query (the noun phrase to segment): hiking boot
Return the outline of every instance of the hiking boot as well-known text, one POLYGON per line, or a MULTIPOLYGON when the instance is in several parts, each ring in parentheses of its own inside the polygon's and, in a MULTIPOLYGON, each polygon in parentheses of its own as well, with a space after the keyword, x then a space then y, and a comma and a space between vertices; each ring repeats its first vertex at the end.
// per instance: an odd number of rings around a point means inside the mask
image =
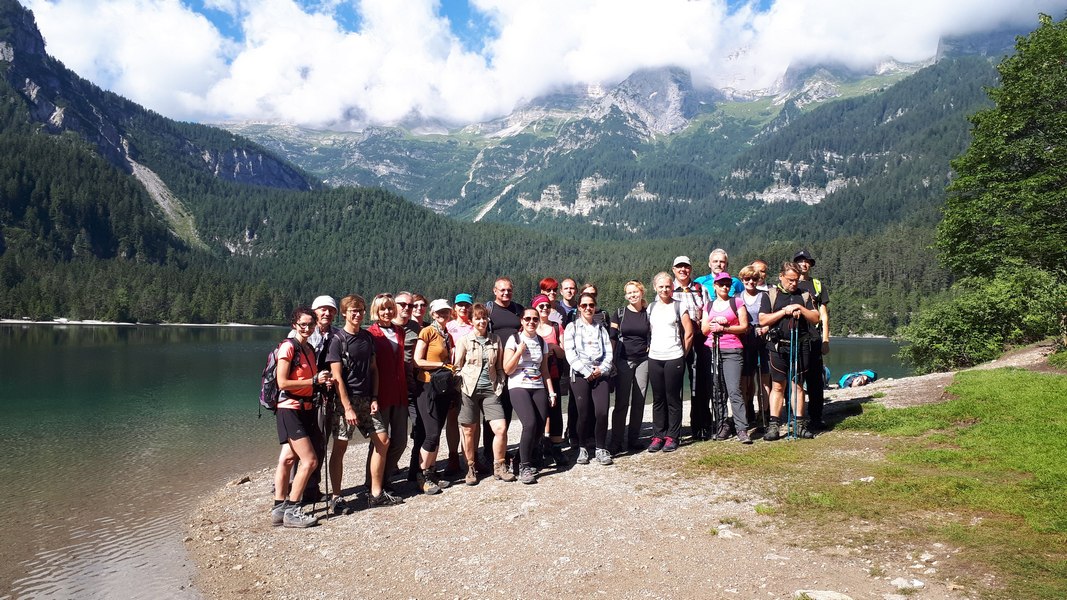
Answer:
POLYGON ((600 465, 607 466, 613 464, 611 453, 607 449, 598 448, 595 452, 595 456, 596 460, 600 465))
POLYGON ((737 439, 740 443, 745 444, 751 444, 753 443, 747 431, 742 430, 737 433, 737 439))
POLYGON ((311 515, 303 513, 303 505, 290 505, 284 510, 283 523, 284 527, 289 528, 307 528, 318 524, 318 519, 311 515))
POLYGON ((770 421, 763 436, 764 441, 773 441, 777 440, 781 438, 780 425, 778 422, 770 421))
POLYGON ((578 464, 585 465, 590 463, 590 458, 588 449, 584 448, 580 448, 575 462, 578 464))
POLYGON ((353 511, 351 506, 340 496, 331 497, 328 503, 328 512, 329 512, 335 515, 349 514, 353 511))
POLYGON ((728 420, 723 420, 720 425, 714 437, 714 441, 723 441, 729 439, 734 436, 734 428, 732 423, 728 420))
POLYGON ((663 447, 663 452, 672 452, 678 449, 678 443, 674 438, 670 437, 666 437, 663 447))
POLYGON ((419 490, 424 494, 429 495, 433 495, 441 493, 441 489, 429 476, 433 469, 427 469, 417 474, 417 482, 419 490))
POLYGON ((477 485, 479 480, 476 468, 474 464, 469 464, 467 473, 465 477, 464 481, 466 485, 471 486, 477 485))
POLYGON ((528 464, 524 463, 520 465, 519 472, 518 481, 524 484, 533 484, 537 483, 536 473, 532 467, 528 464))
POLYGON ((397 505, 403 503, 403 499, 400 498, 383 489, 381 493, 377 496, 370 494, 368 494, 367 502, 368 508, 397 505))
POLYGON ((447 479, 441 479, 440 475, 434 467, 429 470, 428 478, 442 490, 446 489, 451 486, 451 482, 447 479))
POLYGON ((493 474, 495 479, 506 482, 511 482, 516 480, 515 475, 506 468, 504 460, 494 461, 494 472, 493 474))
POLYGON ((663 449, 664 445, 664 439, 659 437, 653 437, 647 451, 651 453, 658 452, 663 449))
POLYGON ((282 502, 274 506, 271 511, 272 523, 274 527, 282 526, 284 521, 284 514, 287 508, 290 506, 287 500, 283 500, 282 502))
POLYGON ((795 436, 799 439, 813 439, 815 436, 808 426, 807 419, 798 419, 795 430, 795 436))

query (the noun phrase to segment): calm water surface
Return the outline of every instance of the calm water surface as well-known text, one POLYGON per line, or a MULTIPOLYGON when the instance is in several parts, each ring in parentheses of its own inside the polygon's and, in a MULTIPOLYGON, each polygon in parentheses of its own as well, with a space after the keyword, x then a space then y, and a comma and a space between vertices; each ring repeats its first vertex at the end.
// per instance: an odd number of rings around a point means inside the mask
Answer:
MULTIPOLYGON (((0 495, 0 517, 6 525, 0 552, 0 598, 199 598, 191 586, 193 569, 182 543, 183 525, 198 499, 241 472, 273 465, 277 449, 272 415, 257 420, 258 380, 268 349, 287 332, 281 328, 257 328, 0 325, 0 405, 4 414, 1 438, 8 455, 0 465, 0 479, 8 484, 8 493, 0 495)), ((873 367, 884 378, 909 374, 892 356, 898 346, 885 339, 835 339, 827 362, 836 378, 847 371, 873 367)))
POLYGON ((8 492, 0 496, 0 513, 6 526, 0 553, 0 597, 198 598, 190 587, 192 568, 181 541, 183 522, 198 498, 247 468, 268 466, 277 447, 272 416, 257 420, 258 378, 267 350, 286 330, 270 328, 228 328, 0 325, 2 437, 8 455, 0 466, 0 479, 8 484, 8 492))

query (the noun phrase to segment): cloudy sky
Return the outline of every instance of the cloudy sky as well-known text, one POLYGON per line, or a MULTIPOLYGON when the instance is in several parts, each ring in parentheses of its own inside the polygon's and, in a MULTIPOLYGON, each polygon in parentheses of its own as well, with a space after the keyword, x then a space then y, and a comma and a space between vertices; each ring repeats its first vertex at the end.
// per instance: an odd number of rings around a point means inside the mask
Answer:
POLYGON ((1067 0, 267 0, 19 0, 34 12, 50 52, 81 76, 172 118, 205 122, 232 120, 278 121, 316 127, 358 129, 370 124, 388 124, 414 115, 458 125, 504 115, 522 101, 574 83, 614 84, 638 68, 672 65, 690 69, 697 85, 761 90, 773 84, 789 65, 833 60, 864 68, 887 58, 908 62, 931 58, 941 35, 959 35, 1008 26, 1035 28, 1039 11, 1064 18, 1067 0))

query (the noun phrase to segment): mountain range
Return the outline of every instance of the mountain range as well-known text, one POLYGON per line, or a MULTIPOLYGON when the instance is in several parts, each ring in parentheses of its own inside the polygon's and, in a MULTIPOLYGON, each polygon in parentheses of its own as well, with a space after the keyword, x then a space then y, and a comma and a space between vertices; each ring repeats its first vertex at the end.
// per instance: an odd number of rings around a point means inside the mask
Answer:
POLYGON ((430 122, 349 132, 313 131, 283 124, 228 124, 226 129, 173 121, 87 82, 48 55, 31 13, 13 0, 0 0, 0 317, 60 317, 146 321, 279 322, 296 302, 319 294, 411 289, 446 298, 461 289, 487 299, 495 276, 508 273, 523 296, 545 275, 597 281, 608 306, 620 304, 622 283, 631 278, 647 279, 678 254, 690 254, 697 270, 711 247, 730 248, 733 267, 759 256, 774 264, 805 245, 818 256, 818 273, 834 290, 836 331, 891 333, 930 295, 947 288, 951 280, 930 248, 952 160, 969 142, 967 115, 989 104, 983 88, 996 83, 992 61, 1006 51, 1005 34, 946 41, 930 64, 885 64, 875 73, 856 73, 835 65, 797 66, 764 95, 695 88, 688 72, 674 68, 641 71, 610 88, 579 86, 533 100, 506 117, 450 131, 430 122))

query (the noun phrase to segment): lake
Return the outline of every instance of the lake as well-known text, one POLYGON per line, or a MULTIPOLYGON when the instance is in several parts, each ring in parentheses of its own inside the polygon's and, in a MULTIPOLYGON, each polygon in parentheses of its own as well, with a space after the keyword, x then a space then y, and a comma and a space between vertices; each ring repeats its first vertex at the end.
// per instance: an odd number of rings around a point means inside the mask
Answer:
MULTIPOLYGON (((9 455, 0 465, 0 477, 10 488, 0 499, 0 516, 8 524, 0 550, 0 598, 40 597, 55 598, 200 598, 191 585, 194 572, 182 542, 186 519, 199 499, 241 473, 275 465, 277 447, 273 414, 257 419, 259 376, 268 350, 288 332, 280 328, 0 324, 0 355, 3 359, 0 405, 5 414, 2 438, 9 455)), ((836 378, 847 371, 873 367, 883 377, 901 377, 909 372, 892 357, 899 346, 887 339, 835 338, 827 362, 836 378)))

